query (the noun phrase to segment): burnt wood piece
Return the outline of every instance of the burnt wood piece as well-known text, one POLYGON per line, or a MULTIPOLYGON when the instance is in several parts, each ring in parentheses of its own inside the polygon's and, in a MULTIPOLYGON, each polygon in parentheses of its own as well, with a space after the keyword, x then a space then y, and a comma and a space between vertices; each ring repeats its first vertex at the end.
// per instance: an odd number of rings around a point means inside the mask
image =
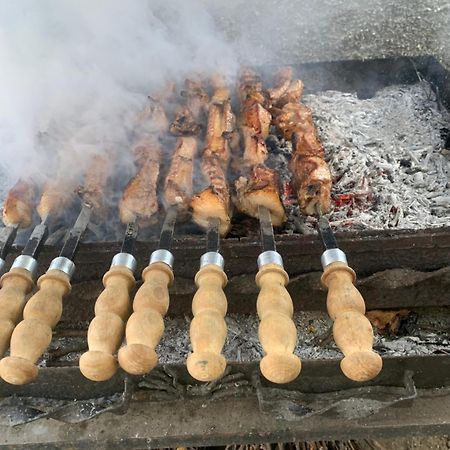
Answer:
POLYGON ((243 443, 285 442, 303 440, 370 438, 400 435, 411 433, 444 434, 450 432, 450 359, 445 356, 428 356, 424 357, 385 358, 384 369, 376 379, 365 383, 355 383, 345 378, 340 371, 338 360, 304 360, 302 376, 282 388, 261 379, 256 363, 232 365, 226 377, 218 382, 205 385, 194 381, 183 366, 167 366, 156 369, 149 376, 128 378, 126 399, 115 411, 122 415, 104 414, 76 423, 67 411, 77 402, 87 405, 100 397, 107 403, 124 391, 124 375, 122 371, 107 383, 92 383, 82 377, 77 368, 42 369, 38 379, 30 385, 19 387, 0 382, 0 397, 9 401, 6 412, 13 415, 15 406, 23 402, 36 406, 36 398, 43 397, 61 402, 46 407, 65 411, 54 414, 55 420, 42 419, 23 425, 13 426, 0 425, 0 448, 19 448, 22 444, 30 448, 88 448, 96 441, 96 448, 134 448, 215 445, 243 443), (383 408, 369 412, 365 406, 374 399, 384 403, 383 408), (340 406, 328 408, 337 401, 340 406))
MULTIPOLYGON (((358 275, 358 285, 369 309, 427 306, 450 306, 450 298, 447 294, 450 282, 450 275, 445 268, 450 266, 450 227, 420 231, 389 231, 342 233, 336 235, 340 248, 346 252, 348 260, 358 275)), ((319 281, 321 271, 320 258, 322 246, 318 235, 277 235, 276 240, 278 250, 282 255, 291 281, 288 287, 296 310, 325 310, 326 293, 322 288, 319 281)), ((119 243, 80 244, 79 252, 75 261, 77 268, 73 281, 73 290, 64 303, 63 321, 82 321, 92 319, 95 300, 102 290, 101 278, 108 269, 112 258, 120 247, 119 243)), ((257 289, 254 279, 257 270, 256 261, 260 251, 259 238, 254 239, 224 239, 221 244, 221 251, 226 261, 225 270, 230 281, 226 289, 230 313, 255 313, 257 289)), ((179 238, 175 237, 173 245, 175 282, 171 290, 170 316, 190 314, 192 297, 195 291, 194 279, 200 257, 204 252, 204 239, 194 236, 179 238)), ((147 264, 150 253, 158 247, 157 238, 147 242, 136 242, 136 254, 139 274, 147 264)), ((57 254, 56 249, 45 247, 40 258, 39 270, 43 271, 57 254)), ((9 265, 18 253, 17 249, 8 259, 9 265)))

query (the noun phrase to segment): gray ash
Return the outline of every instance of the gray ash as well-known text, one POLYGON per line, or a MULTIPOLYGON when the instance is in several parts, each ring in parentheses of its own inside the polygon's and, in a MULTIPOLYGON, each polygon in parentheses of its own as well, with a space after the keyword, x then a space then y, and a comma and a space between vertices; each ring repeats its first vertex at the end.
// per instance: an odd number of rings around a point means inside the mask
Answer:
MULTIPOLYGON (((384 357, 441 354, 450 354, 450 341, 448 333, 450 329, 450 312, 444 308, 427 311, 417 311, 417 322, 409 335, 388 335, 375 332, 374 349, 384 357)), ((302 359, 339 359, 343 356, 333 341, 331 330, 332 324, 326 312, 296 312, 294 316, 298 337, 295 353, 302 359)), ((256 315, 231 314, 226 316, 228 331, 224 351, 225 358, 231 362, 250 362, 259 361, 264 354, 258 338, 258 319, 256 315)), ((189 335, 190 317, 172 317, 165 319, 165 332, 156 350, 160 364, 184 364, 191 349, 189 335)), ((87 351, 86 335, 81 331, 57 330, 49 350, 41 361, 39 366, 77 365, 82 352, 87 351)))
POLYGON ((312 109, 333 177, 333 209, 330 215, 330 221, 338 230, 359 229, 383 229, 387 228, 418 229, 448 225, 450 220, 450 195, 449 191, 450 153, 447 148, 448 136, 444 132, 450 125, 450 114, 441 105, 428 82, 422 81, 413 85, 388 87, 379 91, 371 99, 359 99, 356 94, 328 91, 305 97, 304 101, 312 109))

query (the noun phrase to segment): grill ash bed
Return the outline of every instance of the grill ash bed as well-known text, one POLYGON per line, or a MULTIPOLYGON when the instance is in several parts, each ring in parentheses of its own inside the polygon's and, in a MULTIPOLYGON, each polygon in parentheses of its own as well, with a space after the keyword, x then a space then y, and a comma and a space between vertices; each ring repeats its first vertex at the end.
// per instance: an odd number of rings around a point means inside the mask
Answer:
MULTIPOLYGON (((307 434, 315 420, 327 433, 335 433, 345 420, 360 418, 361 433, 388 426, 391 407, 402 400, 412 399, 428 411, 423 424, 433 429, 433 387, 450 387, 449 353, 450 217, 450 74, 432 57, 305 64, 293 68, 305 84, 304 101, 312 110, 333 176, 332 209, 329 218, 338 240, 358 278, 357 286, 365 299, 367 310, 406 310, 401 332, 376 335, 374 348, 385 358, 385 368, 375 380, 358 385, 346 380, 338 373, 338 351, 330 339, 331 322, 326 313, 326 292, 320 285, 322 245, 315 230, 315 219, 301 217, 293 201, 287 208, 288 222, 284 228, 275 230, 276 244, 290 278, 289 291, 294 302, 295 322, 299 338, 295 353, 302 357, 302 377, 282 389, 260 378, 256 365, 263 353, 257 338, 256 298, 258 291, 254 279, 260 246, 257 221, 241 216, 234 217, 230 234, 221 243, 221 253, 226 261, 228 310, 227 317, 228 335, 223 352, 231 364, 223 380, 200 386, 187 374, 183 364, 190 350, 188 337, 195 275, 205 246, 201 231, 190 224, 176 225, 173 246, 175 282, 170 290, 170 303, 164 336, 156 350, 161 366, 145 377, 132 377, 120 372, 108 382, 94 384, 84 379, 77 368, 79 356, 87 349, 86 329, 93 316, 94 302, 102 290, 101 278, 120 247, 118 241, 123 230, 113 223, 100 243, 90 231, 91 242, 81 243, 76 259, 77 271, 72 281, 72 291, 64 301, 63 316, 55 331, 51 346, 40 361, 40 377, 28 386, 14 387, 0 381, 0 425, 15 425, 45 417, 71 423, 83 422, 108 411, 134 416, 145 411, 154 422, 151 434, 156 435, 170 423, 147 410, 153 408, 163 414, 168 403, 186 414, 207 396, 222 413, 233 400, 243 408, 254 408, 260 424, 244 419, 244 427, 256 429, 252 439, 286 439, 307 434), (385 419, 376 414, 382 410, 387 411, 385 419), (289 423, 282 432, 279 423, 289 423)), ((147 264, 150 253, 157 248, 162 217, 134 247, 139 274, 147 264)), ((202 438, 203 426, 185 431, 185 443, 223 443, 226 430, 221 425, 202 438)), ((267 141, 273 152, 268 164, 283 169, 291 154, 290 144, 272 136, 267 141)), ((53 246, 45 246, 38 266, 45 269, 58 253, 53 246)), ((157 439, 151 445, 171 445, 173 437, 157 439)), ((401 423, 405 430, 414 425, 407 413, 401 423)), ((108 423, 103 415, 95 420, 99 430, 108 423)), ((267 66, 260 71, 267 77, 275 68, 267 66)), ((202 418, 204 424, 215 421, 209 404, 210 420, 202 418)), ((19 254, 17 249, 8 258, 8 264, 19 254)), ((234 433, 236 439, 249 433, 234 433)), ((354 436, 356 425, 349 425, 354 436)), ((447 416, 441 424, 449 425, 447 416)))

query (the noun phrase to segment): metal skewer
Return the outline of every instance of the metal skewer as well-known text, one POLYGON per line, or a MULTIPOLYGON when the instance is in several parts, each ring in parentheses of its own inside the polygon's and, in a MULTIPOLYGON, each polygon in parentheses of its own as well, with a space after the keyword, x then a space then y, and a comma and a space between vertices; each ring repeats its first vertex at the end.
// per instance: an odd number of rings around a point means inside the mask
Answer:
POLYGON ((160 234, 158 249, 151 253, 149 265, 143 270, 142 275, 144 282, 135 295, 133 302, 133 313, 128 319, 125 332, 126 338, 126 345, 121 348, 118 353, 118 360, 121 367, 130 374, 141 375, 149 372, 156 366, 158 359, 155 349, 159 342, 164 331, 164 323, 163 318, 167 312, 170 300, 168 289, 174 278, 172 269, 174 258, 171 249, 178 210, 178 206, 173 206, 167 210, 160 234))
POLYGON ((295 324, 293 320, 293 302, 285 287, 289 281, 289 277, 284 269, 282 256, 276 251, 276 247, 270 213, 266 207, 259 206, 258 212, 260 225, 262 251, 257 260, 259 270, 256 276, 256 282, 260 290, 257 301, 257 309, 260 320, 259 331, 259 338, 265 354, 260 363, 260 369, 265 378, 275 383, 287 383, 293 380, 300 374, 301 364, 299 357, 293 354, 297 340, 297 333, 295 324))
POLYGON ((227 300, 223 289, 227 283, 227 277, 223 269, 225 261, 219 252, 220 246, 219 219, 212 217, 209 221, 206 237, 206 251, 200 258, 200 268, 195 277, 195 282, 198 288, 193 298, 192 309, 194 317, 190 326, 190 335, 192 350, 187 359, 187 368, 191 376, 200 381, 212 381, 221 377, 225 371, 226 361, 222 353, 227 333, 227 327, 224 319, 227 311, 227 300))
MULTIPOLYGON (((85 203, 74 225, 67 235, 59 256, 53 259, 46 273, 40 277, 37 283, 39 289, 31 298, 26 305, 23 312, 23 319, 15 328, 11 337, 10 356, 0 361, 0 377, 9 383, 20 385, 28 383, 36 378, 38 374, 36 362, 41 356, 50 344, 52 336, 52 330, 60 319, 62 312, 62 301, 64 296, 70 292, 71 288, 70 280, 75 270, 75 265, 73 261, 83 234, 89 223, 92 208, 85 203)), ((27 257, 35 257, 43 242, 38 238, 32 238, 28 243, 24 251, 28 252, 27 257)), ((43 231, 47 228, 44 220, 43 231)))
POLYGON ((10 270, 0 278, 0 357, 2 357, 9 346, 11 336, 15 327, 20 320, 26 302, 26 298, 33 288, 38 264, 37 260, 44 243, 48 236, 47 217, 39 224, 35 227, 26 244, 21 254, 14 261, 10 270))
POLYGON ((79 366, 82 373, 85 377, 93 381, 103 381, 112 377, 117 370, 118 364, 115 355, 121 344, 125 333, 125 323, 130 313, 130 294, 135 285, 135 279, 134 274, 137 266, 137 262, 133 254, 138 232, 137 224, 130 221, 127 225, 120 252, 114 256, 109 270, 103 277, 103 284, 105 288, 97 299, 95 305, 95 316, 89 326, 87 338, 89 350, 81 356, 79 366))
POLYGON ((6 257, 8 254, 17 235, 18 225, 14 226, 5 227, 0 230, 0 274, 4 266, 6 257))
POLYGON ((334 321, 333 330, 334 340, 345 356, 341 361, 341 369, 347 377, 355 381, 365 381, 373 379, 381 370, 382 366, 381 357, 373 351, 373 332, 371 324, 365 316, 365 301, 354 285, 356 274, 348 265, 345 253, 339 249, 333 232, 328 220, 322 213, 321 209, 317 205, 318 221, 318 231, 325 249, 321 257, 321 262, 324 270, 321 280, 323 285, 328 289, 327 306, 329 316, 334 321))

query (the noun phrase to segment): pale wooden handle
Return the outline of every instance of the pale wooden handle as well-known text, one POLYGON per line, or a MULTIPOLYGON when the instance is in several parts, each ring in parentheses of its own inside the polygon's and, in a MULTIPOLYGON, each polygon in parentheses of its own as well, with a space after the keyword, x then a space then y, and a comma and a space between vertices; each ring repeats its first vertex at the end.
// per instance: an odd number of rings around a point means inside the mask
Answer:
POLYGON ((256 282, 260 290, 257 300, 257 312, 261 321, 259 326, 258 335, 265 354, 260 363, 260 369, 264 377, 273 383, 287 383, 295 379, 301 371, 301 362, 298 356, 293 354, 297 340, 297 333, 295 324, 292 319, 293 315, 293 305, 291 297, 285 287, 289 280, 288 274, 278 264, 265 264, 259 271, 256 277, 256 282))
POLYGON ((226 360, 222 354, 227 332, 227 327, 224 319, 227 309, 227 300, 223 289, 227 283, 227 278, 223 270, 217 265, 209 264, 200 269, 195 278, 198 289, 193 298, 192 310, 194 317, 190 326, 190 338, 193 352, 187 357, 187 368, 191 376, 200 381, 213 381, 222 376, 226 367, 226 360))
POLYGON ((118 357, 120 366, 128 373, 136 375, 142 375, 149 372, 156 366, 158 359, 155 350, 164 332, 164 323, 163 318, 167 312, 169 305, 169 295, 168 288, 174 277, 171 268, 162 262, 151 263, 143 272, 142 275, 144 282, 137 292, 133 302, 133 313, 128 320, 126 327, 126 345, 119 350, 118 357))
POLYGON ((0 359, 9 347, 11 336, 15 327, 21 318, 26 301, 26 296, 30 293, 34 283, 33 282, 30 272, 21 268, 15 268, 2 276, 0 280, 0 284, 1 288, 0 293, 0 359))
POLYGON ((333 262, 326 267, 322 276, 322 283, 328 288, 327 307, 330 318, 334 321, 333 328, 333 333, 336 344, 345 355, 341 363, 341 369, 348 378, 357 381, 365 381, 373 379, 382 369, 382 358, 372 350, 373 340, 373 331, 370 322, 365 316, 365 302, 353 283, 356 277, 354 271, 343 262, 333 262))
POLYGON ((87 338, 89 350, 81 356, 79 363, 80 370, 85 377, 94 381, 104 381, 109 379, 117 372, 118 364, 115 355, 123 340, 125 329, 125 322, 130 312, 130 292, 136 283, 132 271, 124 266, 114 266, 103 277, 104 289, 98 298, 95 305, 95 316, 89 326, 87 338))
POLYGON ((52 336, 52 330, 60 319, 62 312, 62 299, 71 289, 69 276, 60 270, 50 270, 38 280, 39 291, 33 295, 24 308, 23 315, 24 319, 15 328, 11 338, 10 356, 0 361, 0 377, 9 383, 19 385, 29 383, 37 377, 38 373, 36 362, 49 346, 52 336))

